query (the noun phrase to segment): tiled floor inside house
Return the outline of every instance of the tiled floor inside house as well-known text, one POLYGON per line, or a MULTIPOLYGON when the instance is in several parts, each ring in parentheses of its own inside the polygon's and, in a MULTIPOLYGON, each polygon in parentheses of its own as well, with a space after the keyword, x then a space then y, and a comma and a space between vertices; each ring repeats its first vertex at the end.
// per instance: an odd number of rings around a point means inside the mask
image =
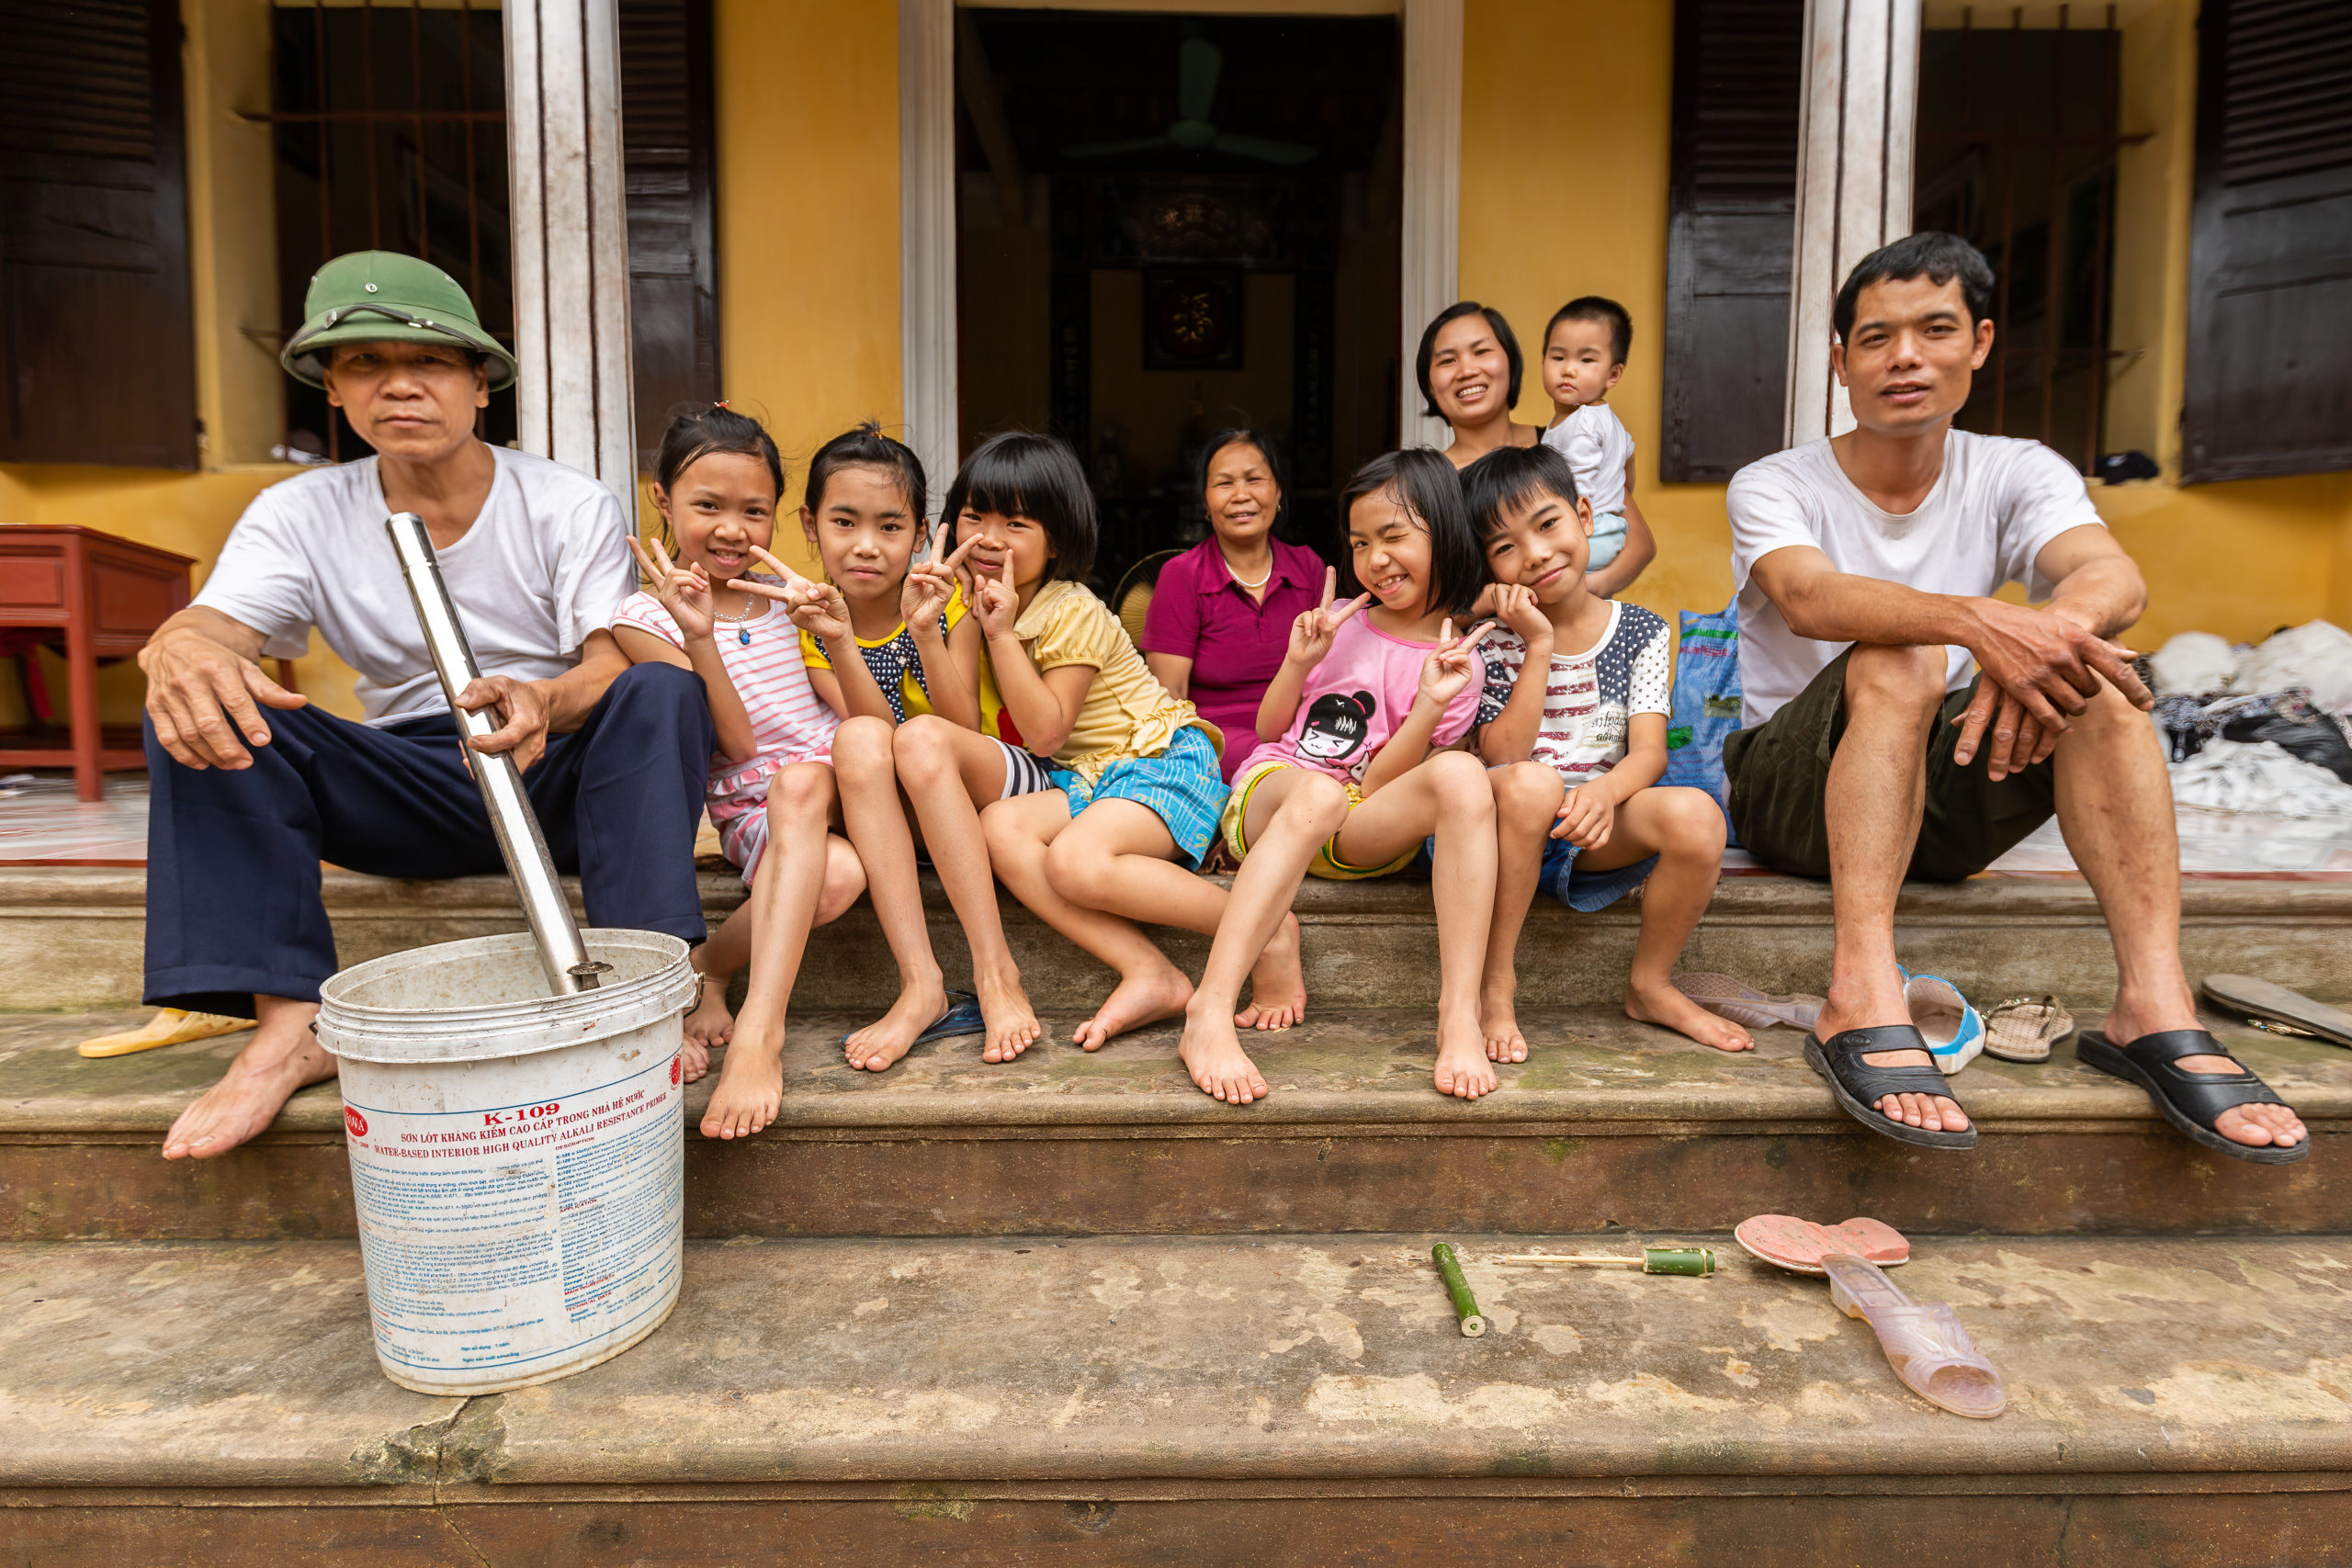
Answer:
POLYGON ((148 781, 141 773, 109 773, 105 778, 105 799, 88 804, 77 800, 72 773, 63 769, 0 773, 0 864, 143 865, 146 858, 148 781))

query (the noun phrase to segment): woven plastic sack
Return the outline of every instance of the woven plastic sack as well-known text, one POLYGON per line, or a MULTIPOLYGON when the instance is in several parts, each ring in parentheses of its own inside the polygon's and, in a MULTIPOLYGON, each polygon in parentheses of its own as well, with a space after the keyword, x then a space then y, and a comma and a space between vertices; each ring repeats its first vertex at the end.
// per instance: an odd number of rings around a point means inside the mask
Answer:
POLYGON ((1741 727, 1742 694, 1738 671, 1738 637, 1736 602, 1715 615, 1683 611, 1679 615, 1680 637, 1672 688, 1666 770, 1660 784, 1705 789, 1725 811, 1728 830, 1728 787, 1722 759, 1724 739, 1741 727))

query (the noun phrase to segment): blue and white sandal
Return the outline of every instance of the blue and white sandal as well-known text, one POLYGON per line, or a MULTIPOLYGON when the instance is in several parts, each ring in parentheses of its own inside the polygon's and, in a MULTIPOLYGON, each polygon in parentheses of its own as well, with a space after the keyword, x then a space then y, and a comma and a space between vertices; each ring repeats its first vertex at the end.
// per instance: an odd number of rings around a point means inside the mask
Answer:
POLYGON ((1924 1039, 1937 1068, 1945 1077, 1957 1075, 1984 1050, 1985 1031, 1982 1017, 1952 983, 1939 976, 1905 974, 1905 995, 1910 1017, 1924 1039))

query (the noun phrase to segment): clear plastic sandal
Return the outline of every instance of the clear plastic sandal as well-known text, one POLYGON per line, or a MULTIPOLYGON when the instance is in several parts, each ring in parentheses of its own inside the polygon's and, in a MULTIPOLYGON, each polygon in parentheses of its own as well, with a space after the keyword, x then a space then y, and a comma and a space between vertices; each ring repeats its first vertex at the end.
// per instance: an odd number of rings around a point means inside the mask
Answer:
POLYGON ((1833 1304, 1849 1315, 1870 1323, 1894 1371, 1905 1385, 1938 1407, 1963 1417, 1988 1419, 2001 1415, 2007 1402, 2000 1376, 1981 1353, 1949 1303, 1915 1303, 1877 1266, 1851 1254, 1830 1254, 1820 1259, 1830 1282, 1833 1304))
POLYGON ((1780 1024, 1810 1031, 1826 1005, 1824 998, 1808 995, 1773 997, 1761 992, 1731 976, 1707 973, 1686 973, 1674 976, 1671 982, 1678 990, 1696 1004, 1746 1028, 1759 1029, 1780 1024))

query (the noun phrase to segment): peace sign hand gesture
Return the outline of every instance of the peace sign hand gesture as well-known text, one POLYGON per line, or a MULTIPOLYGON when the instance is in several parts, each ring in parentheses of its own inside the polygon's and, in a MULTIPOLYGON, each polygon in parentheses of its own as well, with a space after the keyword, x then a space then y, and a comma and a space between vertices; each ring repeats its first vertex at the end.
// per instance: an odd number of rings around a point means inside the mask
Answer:
POLYGON ((1308 670, 1319 664, 1330 650, 1339 626, 1366 605, 1368 595, 1333 603, 1336 587, 1336 570, 1327 566, 1326 578, 1318 608, 1303 612, 1295 619, 1289 637, 1285 660, 1308 670))
POLYGON ((1472 652, 1494 629, 1495 622, 1486 621, 1464 637, 1456 637, 1450 616, 1442 622, 1439 640, 1422 666, 1418 694, 1444 708, 1464 689, 1478 667, 1472 652))
POLYGON ((729 587, 782 604, 794 625, 823 641, 839 641, 854 636, 846 604, 837 586, 810 581, 763 548, 754 546, 751 552, 775 576, 776 581, 749 578, 730 579, 729 587))
POLYGON ((987 575, 976 570, 973 575, 973 608, 980 622, 984 637, 991 642, 1011 636, 1019 614, 1018 592, 1001 571, 987 575))
POLYGON ((653 594, 689 642, 712 638, 717 619, 714 591, 705 570, 698 564, 680 569, 659 540, 649 543, 633 536, 627 540, 653 594))
POLYGON ((957 570, 979 536, 975 534, 947 557, 912 565, 902 587, 900 612, 906 627, 916 638, 927 640, 939 634, 941 619, 958 585, 957 570))

